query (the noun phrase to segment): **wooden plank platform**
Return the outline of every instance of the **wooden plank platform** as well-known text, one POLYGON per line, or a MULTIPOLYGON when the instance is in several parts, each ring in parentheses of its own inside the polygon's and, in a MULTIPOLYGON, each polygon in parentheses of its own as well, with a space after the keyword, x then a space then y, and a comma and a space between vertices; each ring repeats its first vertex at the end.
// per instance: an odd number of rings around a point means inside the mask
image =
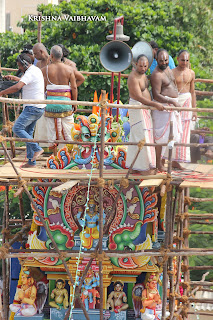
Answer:
MULTIPOLYGON (((45 158, 42 159, 42 161, 38 161, 38 166, 34 168, 21 168, 23 161, 18 161, 19 155, 14 162, 14 164, 19 174, 22 178, 26 180, 33 179, 56 179, 63 180, 61 179, 74 180, 85 180, 89 178, 91 171, 89 170, 57 169, 55 170, 44 168, 44 162, 45 158)), ((180 185, 180 187, 198 187, 204 189, 213 189, 213 165, 199 164, 184 164, 185 170, 181 171, 172 172, 172 176, 173 180, 179 179, 178 180, 182 179, 183 181, 180 185)), ((161 173, 156 176, 146 176, 134 174, 130 174, 129 179, 134 179, 143 180, 139 187, 152 186, 158 187, 163 181, 166 177, 166 173, 161 173)), ((121 180, 119 179, 124 178, 128 170, 126 169, 108 169, 103 171, 103 178, 106 179, 121 180)), ((0 167, 0 179, 16 179, 17 177, 15 172, 9 162, 0 167)), ((97 169, 93 171, 93 178, 96 179, 99 177, 99 170, 97 169)))
MULTIPOLYGON (((20 168, 23 162, 15 162, 14 164, 20 176, 25 179, 38 179, 42 178, 53 179, 67 179, 71 180, 88 179, 91 171, 89 170, 82 170, 60 169, 54 169, 56 170, 34 167, 36 168, 23 168, 25 169, 20 168)), ((106 170, 103 170, 103 177, 106 179, 120 179, 125 176, 128 170, 126 169, 110 169, 106 170)), ((6 178, 13 179, 17 177, 15 172, 10 163, 7 163, 0 168, 0 178, 6 178)), ((141 175, 130 174, 129 179, 142 179, 145 177, 141 175)), ((93 177, 97 179, 99 176, 99 169, 93 171, 93 177)), ((162 174, 157 176, 163 180, 166 176, 166 174, 162 174)), ((155 176, 150 176, 150 179, 155 179, 155 176)))

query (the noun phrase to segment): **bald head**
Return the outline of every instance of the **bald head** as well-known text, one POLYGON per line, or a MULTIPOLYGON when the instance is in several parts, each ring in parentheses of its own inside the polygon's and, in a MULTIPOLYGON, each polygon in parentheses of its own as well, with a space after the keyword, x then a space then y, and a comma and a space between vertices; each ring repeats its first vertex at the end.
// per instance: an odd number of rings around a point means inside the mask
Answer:
POLYGON ((37 60, 44 60, 48 57, 48 53, 45 46, 41 43, 37 43, 33 46, 33 50, 34 56, 37 60))
POLYGON ((51 58, 54 58, 56 60, 61 60, 63 55, 63 52, 61 47, 57 45, 55 45, 51 48, 50 55, 51 53, 51 58))

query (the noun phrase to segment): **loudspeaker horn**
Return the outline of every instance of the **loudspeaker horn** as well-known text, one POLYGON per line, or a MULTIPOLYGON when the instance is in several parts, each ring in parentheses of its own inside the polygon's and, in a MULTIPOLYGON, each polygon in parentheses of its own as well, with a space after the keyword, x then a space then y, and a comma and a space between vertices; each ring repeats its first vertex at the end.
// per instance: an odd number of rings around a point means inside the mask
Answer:
POLYGON ((151 46, 148 42, 144 41, 139 41, 133 46, 132 51, 133 57, 133 61, 135 64, 139 55, 143 54, 148 58, 149 66, 150 67, 153 61, 154 55, 153 56, 153 51, 151 46))
POLYGON ((129 46, 125 43, 124 42, 115 40, 116 41, 111 41, 105 45, 104 46, 101 50, 100 55, 100 61, 104 68, 112 72, 120 72, 128 68, 130 65, 132 61, 132 52, 129 46))

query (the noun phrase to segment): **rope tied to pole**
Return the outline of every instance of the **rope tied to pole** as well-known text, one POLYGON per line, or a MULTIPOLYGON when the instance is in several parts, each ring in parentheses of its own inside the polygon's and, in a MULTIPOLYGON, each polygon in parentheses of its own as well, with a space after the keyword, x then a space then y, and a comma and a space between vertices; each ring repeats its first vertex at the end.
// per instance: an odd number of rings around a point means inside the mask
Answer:
POLYGON ((105 180, 102 178, 97 178, 97 187, 103 187, 104 189, 105 184, 105 180))
POLYGON ((143 140, 140 140, 137 145, 139 149, 139 150, 143 150, 142 149, 144 146, 146 142, 144 138, 143 140))
POLYGON ((5 125, 2 126, 2 128, 8 131, 11 130, 14 125, 14 123, 9 120, 7 120, 5 125))
POLYGON ((191 202, 190 197, 186 196, 184 196, 184 204, 187 205, 191 205, 191 202))
POLYGON ((183 230, 183 234, 184 238, 187 238, 191 233, 191 231, 189 229, 185 228, 183 230))
POLYGON ((113 189, 114 187, 114 180, 112 179, 113 180, 108 180, 108 185, 110 189, 113 189))
POLYGON ((184 238, 183 237, 175 236, 173 238, 174 243, 175 242, 184 241, 184 238))
POLYGON ((3 136, 1 135, 0 135, 0 143, 1 143, 7 139, 3 136))
POLYGON ((183 272, 187 272, 189 269, 189 265, 181 265, 181 271, 183 272))
POLYGON ((181 287, 182 285, 183 289, 187 289, 189 291, 191 288, 190 284, 188 283, 190 282, 181 282, 181 287))
POLYGON ((129 187, 129 180, 125 178, 121 178, 120 185, 122 187, 125 189, 129 187))
POLYGON ((104 251, 100 254, 97 252, 91 253, 91 258, 96 259, 99 261, 103 261, 102 262, 105 260, 109 260, 109 259, 105 252, 104 251))
POLYGON ((0 259, 5 259, 7 255, 9 252, 9 247, 8 243, 4 244, 0 249, 0 259))

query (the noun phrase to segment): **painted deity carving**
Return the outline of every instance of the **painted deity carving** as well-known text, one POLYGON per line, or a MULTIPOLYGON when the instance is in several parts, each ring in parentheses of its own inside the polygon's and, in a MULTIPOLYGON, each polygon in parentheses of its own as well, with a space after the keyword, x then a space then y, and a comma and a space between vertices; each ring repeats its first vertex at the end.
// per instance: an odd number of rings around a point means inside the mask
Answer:
POLYGON ((68 293, 66 289, 64 288, 65 286, 65 281, 61 279, 58 279, 56 282, 56 288, 52 290, 51 297, 51 298, 55 300, 50 302, 49 301, 49 305, 54 308, 61 310, 63 307, 64 309, 68 308, 68 293))
MULTIPOLYGON (((159 275, 158 275, 154 273, 147 273, 146 279, 145 282, 145 288, 142 292, 142 303, 143 307, 141 310, 141 319, 144 320, 160 320, 162 315, 162 308, 160 295, 157 288, 157 282, 159 282, 159 275)), ((166 314, 167 317, 170 314, 166 314)))
POLYGON ((22 284, 17 286, 16 293, 14 299, 13 304, 10 305, 10 310, 16 314, 14 315, 27 316, 32 316, 36 314, 37 313, 37 309, 35 303, 36 298, 37 294, 37 290, 35 282, 33 278, 29 269, 27 268, 23 268, 23 271, 21 279, 22 284))
POLYGON ((118 313, 127 309, 128 308, 127 299, 125 292, 123 290, 124 285, 122 281, 116 281, 114 284, 114 291, 113 291, 110 293, 108 298, 107 301, 106 309, 110 310, 112 312, 118 313))
MULTIPOLYGON (((95 288, 100 285, 99 277, 99 273, 93 273, 95 272, 91 269, 90 268, 83 282, 82 286, 82 290, 81 297, 87 311, 90 309, 95 309, 97 298, 100 298, 100 295, 97 289, 95 288)), ((78 284, 80 283, 80 279, 78 279, 78 284)))
MULTIPOLYGON (((98 239, 99 237, 99 223, 98 225, 99 218, 99 214, 97 209, 97 205, 93 197, 90 197, 90 199, 88 203, 88 208, 86 212, 85 218, 81 218, 83 212, 79 211, 77 215, 77 216, 79 223, 83 229, 80 234, 81 241, 84 248, 88 249, 92 248, 93 242, 94 239, 98 239)), ((105 221, 105 215, 103 212, 103 217, 105 221)))

